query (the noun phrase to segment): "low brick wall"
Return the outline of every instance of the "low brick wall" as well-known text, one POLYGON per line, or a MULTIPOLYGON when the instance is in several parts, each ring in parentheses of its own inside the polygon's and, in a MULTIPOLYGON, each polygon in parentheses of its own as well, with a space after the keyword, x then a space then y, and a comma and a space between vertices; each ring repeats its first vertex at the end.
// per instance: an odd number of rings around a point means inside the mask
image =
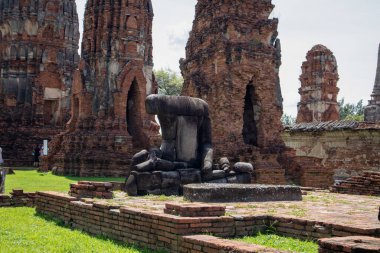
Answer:
POLYGON ((26 206, 31 207, 35 206, 35 203, 36 193, 24 193, 23 190, 13 190, 13 191, 10 195, 0 194, 0 208, 3 207, 21 207, 26 206))
POLYGON ((70 188, 69 195, 74 197, 83 198, 96 198, 107 199, 111 199, 113 198, 112 187, 113 189, 113 184, 108 182, 99 182, 81 181, 77 182, 79 183, 74 184, 70 184, 70 188))
MULTIPOLYGON (((268 226, 272 226, 282 235, 307 239, 316 239, 337 236, 367 236, 380 237, 380 229, 360 229, 347 226, 338 225, 300 219, 269 216, 232 216, 210 217, 183 217, 150 211, 112 205, 104 201, 95 202, 91 204, 82 202, 66 194, 51 192, 38 192, 36 201, 37 211, 44 214, 48 214, 63 220, 72 227, 96 235, 104 235, 112 239, 138 245, 156 250, 162 248, 168 249, 172 252, 198 252, 199 247, 213 248, 205 242, 197 237, 183 237, 202 234, 211 234, 218 237, 231 238, 253 235, 260 231, 264 231, 268 226), (188 244, 192 244, 192 250, 188 244)), ((223 252, 223 249, 215 248, 212 252, 223 252)), ((275 252, 273 251, 245 251, 249 252, 275 252)), ((252 249, 256 248, 252 244, 252 249)))
POLYGON ((346 180, 341 182, 337 185, 333 187, 333 192, 348 194, 367 195, 380 196, 380 172, 366 171, 362 175, 358 176, 354 176, 346 180))
POLYGON ((366 237, 360 237, 354 236, 356 237, 349 237, 333 238, 323 239, 319 241, 319 253, 380 253, 380 239, 376 238, 366 237))
POLYGON ((224 253, 228 252, 239 253, 275 253, 288 252, 272 249, 267 248, 262 246, 254 245, 241 242, 234 241, 217 238, 213 236, 205 235, 194 235, 192 236, 183 236, 180 243, 181 247, 179 252, 188 253, 202 253, 206 252, 213 253, 224 253))

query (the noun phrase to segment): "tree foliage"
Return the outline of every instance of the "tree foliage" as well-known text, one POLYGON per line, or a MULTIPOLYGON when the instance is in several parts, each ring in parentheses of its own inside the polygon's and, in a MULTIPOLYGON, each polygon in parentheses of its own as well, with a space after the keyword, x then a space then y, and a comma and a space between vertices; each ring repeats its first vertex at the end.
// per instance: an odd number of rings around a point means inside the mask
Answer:
POLYGON ((281 119, 281 123, 282 121, 283 126, 289 126, 295 124, 296 120, 296 118, 291 115, 285 114, 284 113, 281 119))
POLYGON ((342 99, 338 101, 340 108, 340 119, 342 120, 346 120, 363 121, 364 119, 364 111, 363 100, 361 100, 355 104, 351 103, 345 103, 345 101, 343 97, 342 99))
POLYGON ((168 68, 166 69, 162 69, 155 71, 154 72, 159 89, 158 88, 158 92, 159 94, 179 96, 181 93, 183 85, 183 78, 180 74, 168 68))

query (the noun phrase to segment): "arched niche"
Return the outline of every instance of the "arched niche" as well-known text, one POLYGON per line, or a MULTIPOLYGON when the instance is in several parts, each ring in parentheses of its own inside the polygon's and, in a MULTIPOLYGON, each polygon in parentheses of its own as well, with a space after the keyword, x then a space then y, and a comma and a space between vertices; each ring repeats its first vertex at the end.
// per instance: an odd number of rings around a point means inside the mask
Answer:
POLYGON ((139 86, 138 82, 136 78, 134 78, 129 88, 126 103, 126 116, 127 130, 129 134, 133 137, 139 137, 142 132, 142 118, 140 104, 141 106, 141 93, 139 90, 139 86))
POLYGON ((243 133, 242 131, 244 143, 249 145, 258 146, 258 120, 259 114, 257 101, 257 97, 254 86, 251 81, 246 87, 246 92, 244 100, 243 124, 243 133))

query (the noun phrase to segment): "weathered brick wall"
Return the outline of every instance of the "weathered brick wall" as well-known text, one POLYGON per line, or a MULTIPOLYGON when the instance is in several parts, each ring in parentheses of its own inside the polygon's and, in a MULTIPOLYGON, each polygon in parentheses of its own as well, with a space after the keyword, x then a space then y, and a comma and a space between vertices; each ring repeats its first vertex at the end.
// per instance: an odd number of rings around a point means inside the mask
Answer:
POLYGON ((79 31, 79 21, 74 0, 54 0, 48 1, 36 0, 34 1, 3 1, 0 5, 0 61, 0 144, 3 149, 6 164, 14 166, 30 166, 33 161, 32 152, 35 144, 41 144, 44 139, 50 140, 53 136, 59 133, 69 118, 71 89, 73 82, 73 74, 78 65, 79 59, 78 51, 79 31))
POLYGON ((194 235, 192 236, 183 236, 180 240, 180 247, 179 252, 188 253, 201 253, 205 252, 210 253, 223 253, 227 252, 242 253, 248 253, 246 252, 255 253, 276 253, 287 252, 268 248, 261 246, 245 243, 234 241, 221 239, 213 236, 207 235, 194 235))
POLYGON ((9 195, 4 194, 0 194, 0 208, 3 207, 19 207, 26 206, 31 207, 35 206, 35 203, 36 193, 24 193, 23 190, 13 190, 13 192, 9 195))
POLYGON ((367 171, 380 171, 380 129, 347 129, 343 130, 309 131, 310 132, 298 131, 286 131, 283 136, 286 145, 296 150, 297 159, 300 160, 309 158, 314 159, 315 167, 301 166, 299 170, 290 172, 293 181, 303 186, 319 187, 326 188, 332 186, 335 180, 343 180, 362 172, 367 171))
POLYGON ((376 196, 380 196, 380 172, 376 172, 366 171, 362 175, 356 176, 351 177, 339 183, 333 187, 333 192, 343 193, 348 194, 369 195, 376 196))
MULTIPOLYGON (((186 237, 190 235, 205 234, 211 234, 218 237, 229 238, 253 235, 260 231, 264 231, 269 226, 274 227, 278 233, 288 236, 306 239, 316 239, 337 236, 367 236, 380 237, 380 231, 372 228, 360 228, 302 219, 267 216, 233 216, 211 217, 181 217, 154 211, 144 210, 118 206, 103 202, 85 203, 65 194, 50 192, 38 192, 36 204, 38 212, 51 215, 64 221, 73 227, 97 235, 104 235, 113 239, 154 249, 165 248, 173 252, 208 252, 201 249, 211 248, 211 252, 223 252, 221 248, 215 245, 222 241, 216 238, 206 241, 200 237, 186 237)), ((237 246, 223 242, 227 249, 237 246)), ((255 245, 250 249, 255 249, 255 245)))
POLYGON ((353 237, 333 238, 323 239, 319 241, 319 253, 372 253, 376 253, 380 252, 380 239, 376 238, 355 236, 353 237))
POLYGON ((145 96, 155 93, 157 89, 153 74, 152 35, 153 10, 151 0, 119 1, 117 4, 110 0, 92 0, 86 6, 84 21, 84 31, 82 45, 82 56, 79 66, 74 75, 71 103, 71 118, 67 124, 68 131, 55 139, 50 148, 52 152, 45 162, 45 169, 57 167, 60 174, 83 176, 125 176, 129 174, 129 165, 132 155, 144 148, 150 148, 159 137, 157 126, 154 121, 154 117, 147 114, 145 110, 145 96))

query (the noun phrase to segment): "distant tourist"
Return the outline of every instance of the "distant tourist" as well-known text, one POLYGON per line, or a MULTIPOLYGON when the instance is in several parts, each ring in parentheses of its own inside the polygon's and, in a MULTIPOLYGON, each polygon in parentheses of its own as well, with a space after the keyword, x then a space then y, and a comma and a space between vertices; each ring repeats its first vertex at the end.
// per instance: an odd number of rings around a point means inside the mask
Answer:
POLYGON ((0 146, 0 169, 1 167, 4 162, 2 155, 2 149, 0 146))
POLYGON ((39 145, 36 145, 34 149, 33 156, 34 154, 34 162, 33 166, 35 167, 39 167, 39 162, 41 153, 41 149, 39 145))

